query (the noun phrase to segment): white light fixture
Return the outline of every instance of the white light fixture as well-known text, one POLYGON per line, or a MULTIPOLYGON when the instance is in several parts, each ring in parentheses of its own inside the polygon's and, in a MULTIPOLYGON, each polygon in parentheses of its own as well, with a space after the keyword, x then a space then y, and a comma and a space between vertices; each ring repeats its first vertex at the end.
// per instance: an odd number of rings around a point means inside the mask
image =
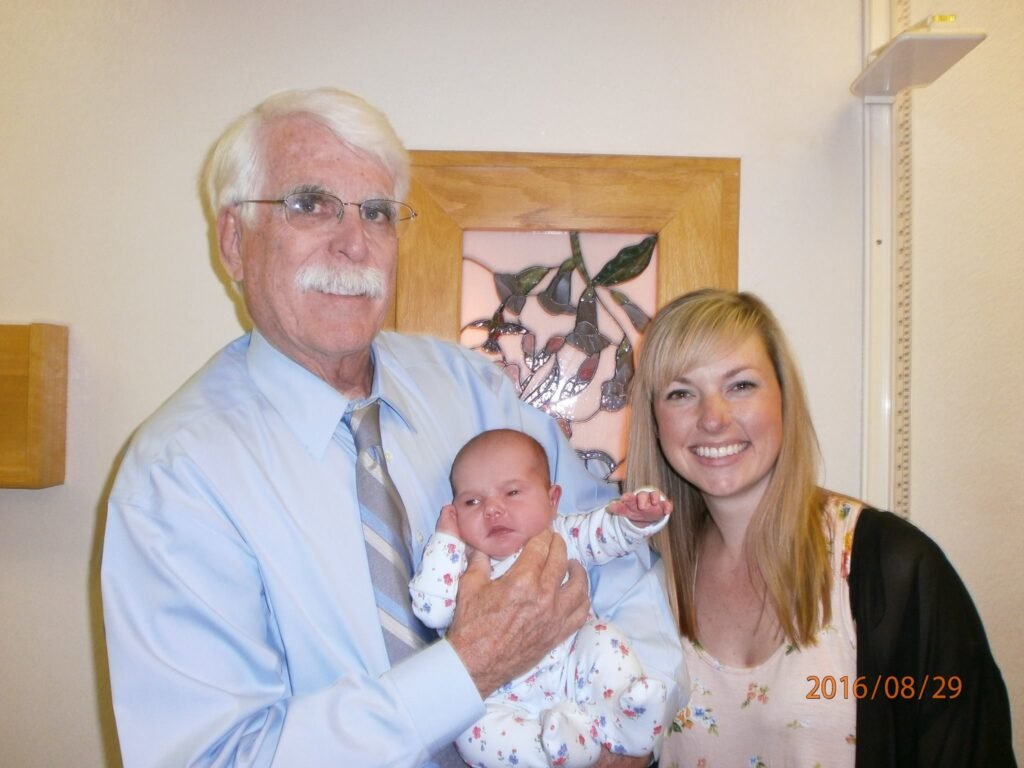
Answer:
POLYGON ((892 102, 900 92, 906 89, 929 85, 984 40, 986 35, 983 31, 957 30, 952 26, 956 19, 955 15, 933 15, 910 27, 870 54, 868 63, 851 86, 852 93, 868 102, 892 102))

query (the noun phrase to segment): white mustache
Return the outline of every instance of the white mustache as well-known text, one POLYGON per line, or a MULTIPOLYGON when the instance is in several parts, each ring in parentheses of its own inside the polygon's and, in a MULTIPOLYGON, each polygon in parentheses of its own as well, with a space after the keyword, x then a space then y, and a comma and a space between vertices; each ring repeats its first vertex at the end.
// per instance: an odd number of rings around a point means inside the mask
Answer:
POLYGON ((387 279, 382 271, 372 267, 355 267, 315 264, 301 268, 296 274, 294 280, 295 286, 302 292, 316 291, 332 295, 345 296, 357 296, 364 295, 373 299, 384 298, 387 279))

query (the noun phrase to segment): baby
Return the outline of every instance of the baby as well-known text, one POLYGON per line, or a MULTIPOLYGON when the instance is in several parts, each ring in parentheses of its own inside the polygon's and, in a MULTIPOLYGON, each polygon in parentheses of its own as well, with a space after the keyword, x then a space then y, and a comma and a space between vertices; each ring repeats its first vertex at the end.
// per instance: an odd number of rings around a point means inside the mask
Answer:
MULTIPOLYGON (((569 555, 590 567, 630 553, 666 524, 672 503, 652 489, 629 494, 589 514, 556 515, 562 488, 551 484, 546 453, 533 438, 513 430, 491 430, 471 439, 456 456, 451 473, 453 504, 444 507, 410 587, 414 612, 428 626, 444 631, 453 621, 459 580, 467 565, 467 545, 491 557, 493 579, 509 570, 527 540, 551 526, 566 540, 569 555)), ((547 768, 553 766, 584 768, 597 762, 602 746, 615 753, 638 756, 651 753, 660 731, 667 690, 663 682, 647 678, 620 630, 592 616, 577 633, 552 650, 535 669, 497 689, 486 701, 486 715, 458 738, 456 745, 465 762, 478 768, 547 768)))

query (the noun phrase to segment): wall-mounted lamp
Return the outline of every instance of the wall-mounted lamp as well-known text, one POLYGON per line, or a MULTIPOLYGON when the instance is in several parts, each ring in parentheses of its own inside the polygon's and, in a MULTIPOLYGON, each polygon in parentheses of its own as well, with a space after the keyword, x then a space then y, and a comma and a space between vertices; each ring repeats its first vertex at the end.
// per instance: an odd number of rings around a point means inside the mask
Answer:
POLYGON ((892 102, 903 89, 929 85, 984 40, 987 35, 982 31, 958 30, 953 27, 956 15, 931 15, 905 30, 871 53, 867 65, 851 86, 852 93, 868 102, 892 102))

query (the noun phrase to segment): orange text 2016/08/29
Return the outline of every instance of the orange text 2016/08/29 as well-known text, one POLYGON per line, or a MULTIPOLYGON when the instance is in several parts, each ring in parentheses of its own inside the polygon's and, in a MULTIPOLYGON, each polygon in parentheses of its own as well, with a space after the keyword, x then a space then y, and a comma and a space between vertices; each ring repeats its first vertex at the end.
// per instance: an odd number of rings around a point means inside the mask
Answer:
POLYGON ((811 689, 806 694, 806 699, 871 699, 934 700, 955 699, 961 695, 963 688, 960 676, 926 675, 921 679, 913 676, 898 676, 894 675, 869 677, 865 676, 855 677, 826 675, 806 677, 811 689))

